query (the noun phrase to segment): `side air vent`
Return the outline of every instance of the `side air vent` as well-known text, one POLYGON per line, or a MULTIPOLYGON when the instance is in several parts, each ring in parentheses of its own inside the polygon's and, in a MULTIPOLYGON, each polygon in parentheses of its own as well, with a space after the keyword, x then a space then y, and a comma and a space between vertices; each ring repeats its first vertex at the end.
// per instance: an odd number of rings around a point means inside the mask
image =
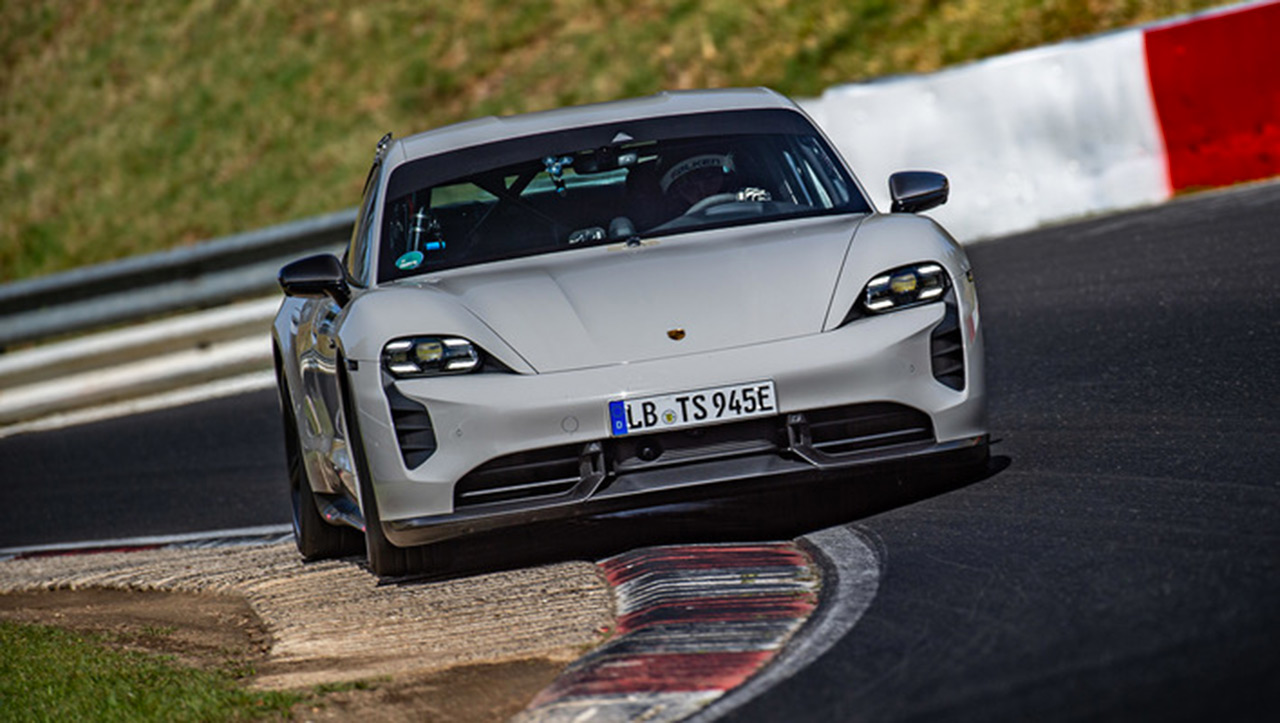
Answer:
POLYGON ((387 386, 386 392, 392 417, 392 421, 405 465, 411 469, 420 465, 432 455, 437 447, 437 443, 428 411, 423 405, 402 395, 392 386, 387 386))
POLYGON ((507 455, 492 460, 466 474, 455 487, 455 507, 460 507, 557 495, 568 493, 584 478, 584 461, 594 452, 598 455, 598 445, 574 444, 507 455))
POLYGON ((943 319, 931 334, 930 341, 932 374, 942 384, 958 391, 963 390, 965 386, 965 373, 962 334, 958 318, 958 310, 953 293, 949 292, 945 305, 945 314, 943 319))

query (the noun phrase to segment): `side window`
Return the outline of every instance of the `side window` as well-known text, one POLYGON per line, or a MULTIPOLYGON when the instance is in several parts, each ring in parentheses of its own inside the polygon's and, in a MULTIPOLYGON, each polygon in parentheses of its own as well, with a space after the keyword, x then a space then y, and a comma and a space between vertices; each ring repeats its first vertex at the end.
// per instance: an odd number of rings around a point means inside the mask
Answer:
POLYGON ((368 285, 370 260, 373 244, 372 236, 374 215, 377 206, 376 201, 380 167, 380 163, 375 163, 371 169, 365 183, 362 200, 354 227, 352 237, 344 258, 348 274, 352 282, 360 286, 368 285))
POLYGON ((835 205, 846 206, 852 199, 851 190, 844 180, 844 175, 839 170, 829 154, 824 151, 815 137, 802 137, 800 141, 800 147, 809 164, 811 173, 817 186, 823 189, 824 197, 829 192, 835 205))

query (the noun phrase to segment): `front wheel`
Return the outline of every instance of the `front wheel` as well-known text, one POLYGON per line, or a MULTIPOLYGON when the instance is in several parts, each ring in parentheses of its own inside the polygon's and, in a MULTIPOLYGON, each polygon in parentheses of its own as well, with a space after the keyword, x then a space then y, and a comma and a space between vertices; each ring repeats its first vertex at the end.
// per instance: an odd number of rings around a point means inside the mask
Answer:
POLYGON ((370 473, 359 429, 348 377, 344 372, 340 372, 342 381, 342 397, 343 413, 348 435, 348 446, 354 462, 360 496, 361 510, 365 525, 365 546, 368 564, 372 572, 381 577, 394 577, 429 571, 438 566, 436 550, 430 546, 402 548, 391 544, 383 532, 370 473))
POLYGON ((361 550, 362 542, 358 531, 348 527, 331 525, 323 519, 316 504, 305 470, 296 422, 291 412, 287 388, 281 380, 279 389, 282 403, 283 426, 287 468, 292 510, 292 524, 296 546, 304 560, 310 561, 335 558, 356 554, 361 550))

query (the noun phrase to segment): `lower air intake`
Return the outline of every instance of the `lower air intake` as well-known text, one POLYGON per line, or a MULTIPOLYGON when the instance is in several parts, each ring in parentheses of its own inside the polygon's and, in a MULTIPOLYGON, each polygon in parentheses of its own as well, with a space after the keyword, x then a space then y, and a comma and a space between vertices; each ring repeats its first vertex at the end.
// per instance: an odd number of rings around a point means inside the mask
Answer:
POLYGON ((905 406, 888 403, 873 403, 823 409, 804 412, 803 417, 808 429, 809 444, 816 451, 834 459, 887 450, 900 446, 934 442, 931 420, 925 413, 905 406))
POLYGON ((456 508, 485 504, 559 495, 570 492, 583 478, 584 445, 576 444, 512 454, 494 459, 469 472, 455 485, 454 500, 456 508))

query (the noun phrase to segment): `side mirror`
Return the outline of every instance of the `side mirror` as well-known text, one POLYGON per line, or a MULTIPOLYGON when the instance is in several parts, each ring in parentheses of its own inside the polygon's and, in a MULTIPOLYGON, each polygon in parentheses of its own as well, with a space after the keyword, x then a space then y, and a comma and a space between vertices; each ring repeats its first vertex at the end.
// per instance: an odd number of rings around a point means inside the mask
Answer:
POLYGON ((338 258, 330 254, 322 254, 304 258, 290 263, 282 267, 278 275, 278 282, 286 295, 301 297, 318 297, 329 296, 342 307, 350 300, 350 290, 346 280, 345 268, 338 258))
POLYGON ((892 174, 889 179, 889 188, 892 200, 891 213, 917 213, 943 204, 947 201, 949 193, 949 182, 945 175, 930 171, 903 171, 892 174))

